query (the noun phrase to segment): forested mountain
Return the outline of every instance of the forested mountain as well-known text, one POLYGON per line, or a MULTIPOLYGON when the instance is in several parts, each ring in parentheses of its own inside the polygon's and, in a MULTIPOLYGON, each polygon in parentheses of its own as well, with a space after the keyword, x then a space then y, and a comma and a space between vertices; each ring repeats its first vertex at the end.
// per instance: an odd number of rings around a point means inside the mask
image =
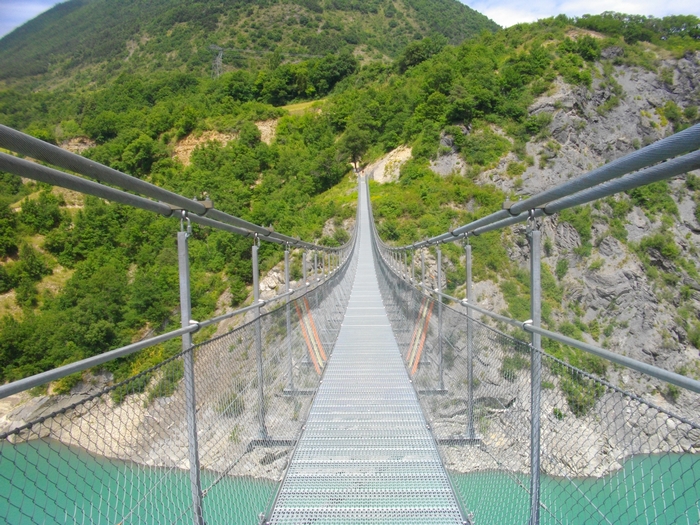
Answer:
MULTIPOLYGON (((353 214, 351 161, 363 166, 402 145, 412 148, 411 159, 397 171, 397 181, 372 187, 380 233, 388 241, 404 245, 497 210, 508 196, 514 200, 698 122, 700 47, 697 17, 648 18, 609 14, 572 20, 562 16, 467 38, 458 13, 470 13, 455 2, 307 2, 303 4, 270 2, 217 4, 222 11, 188 10, 195 3, 143 2, 143 9, 156 9, 125 34, 110 25, 127 50, 116 44, 102 53, 88 30, 70 34, 87 40, 70 47, 74 62, 65 55, 47 73, 32 71, 34 90, 11 87, 0 91, 0 122, 68 148, 77 140, 86 156, 188 196, 211 197, 218 208, 291 234, 336 245, 348 237, 344 225, 353 214), (235 63, 225 57, 222 75, 211 79, 212 43, 269 56, 235 63), (331 53, 311 42, 324 35, 341 46, 331 53), (275 30, 274 13, 296 19, 275 30), (187 140, 196 145, 185 162, 179 154, 187 140), (358 43, 342 37, 357 26, 358 43), (289 51, 324 56, 290 58, 289 51), (436 17, 437 8, 455 10, 436 17), (284 106, 301 102, 306 110, 284 106), (261 128, 275 131, 263 138, 261 128)), ((10 380, 112 348, 177 322, 175 222, 2 175, 0 182, 0 312, 0 380, 10 380)), ((568 245, 551 234, 543 274, 546 326, 613 347, 633 330, 636 319, 618 323, 602 316, 616 316, 610 304, 581 299, 604 270, 609 244, 619 242, 647 294, 635 298, 639 304, 654 296, 658 327, 643 336, 668 346, 672 367, 695 366, 700 338, 700 270, 696 255, 700 250, 695 202, 700 200, 700 184, 692 176, 671 186, 659 186, 560 215, 552 227, 567 232, 568 245), (647 216, 646 229, 631 229, 647 216), (668 312, 678 304, 677 320, 668 312)), ((198 319, 245 300, 250 282, 250 242, 198 227, 192 242, 193 304, 198 319)), ((521 248, 515 235, 492 233, 474 240, 475 275, 492 307, 520 318, 526 314, 528 289, 521 248)), ((63 4, 0 42, 6 61, 25 44, 27 64, 53 45, 52 35, 30 43, 31 30, 59 36, 58 25, 107 7, 137 13, 141 2, 74 2, 63 4)), ((112 364, 115 379, 137 372, 178 350, 176 344, 112 364)), ((458 289, 464 272, 460 246, 447 246, 445 250, 449 291, 458 289)), ((551 351, 583 368, 600 372, 600 363, 555 347, 551 351)), ((264 270, 275 266, 281 255, 278 247, 263 245, 264 270)), ((29 82, 15 77, 5 79, 9 84, 29 82)))
POLYGON ((498 25, 456 0, 176 0, 69 0, 44 13, 0 40, 0 80, 10 81, 38 75, 49 76, 43 80, 69 77, 82 70, 79 81, 100 83, 120 72, 179 70, 189 72, 208 73, 217 54, 216 45, 223 49, 223 70, 238 67, 247 67, 274 52, 273 60, 298 60, 299 56, 346 52, 369 58, 395 57, 409 42, 428 36, 441 38, 454 45, 484 30, 495 31, 498 25))

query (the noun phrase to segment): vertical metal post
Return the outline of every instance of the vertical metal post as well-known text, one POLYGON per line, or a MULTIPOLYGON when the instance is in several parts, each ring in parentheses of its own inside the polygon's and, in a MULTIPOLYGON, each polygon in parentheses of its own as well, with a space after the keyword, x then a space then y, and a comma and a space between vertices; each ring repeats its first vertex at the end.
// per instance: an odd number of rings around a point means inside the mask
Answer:
POLYGON ((289 245, 287 245, 285 251, 285 292, 288 294, 286 298, 286 321, 287 339, 288 361, 288 378, 287 387, 290 392, 294 392, 293 369, 292 338, 291 329, 291 296, 289 295, 290 289, 290 278, 289 255, 289 245))
POLYGON ((314 262, 313 266, 314 274, 314 278, 317 282, 318 280, 318 265, 317 267, 318 261, 318 254, 317 250, 314 250, 314 262))
POLYGON ((415 251, 414 249, 411 253, 411 282, 415 284, 415 251))
POLYGON ((425 287, 425 255, 424 248, 421 248, 421 285, 425 287))
POLYGON ((466 308, 467 318, 467 365, 468 397, 467 428, 466 430, 467 438, 472 439, 476 438, 474 426, 473 385, 473 354, 474 350, 473 337, 473 331, 474 327, 472 319, 472 312, 470 306, 470 302, 474 300, 472 290, 472 258, 471 247, 468 243, 468 238, 465 246, 466 280, 466 296, 467 304, 466 308))
POLYGON ((404 251, 403 254, 403 273, 405 278, 409 277, 408 276, 407 254, 407 251, 404 251))
MULTIPOLYGON (((191 333, 182 335, 182 348, 184 352, 184 375, 186 402, 186 411, 188 438, 188 450, 190 470, 190 482, 192 501, 193 523, 197 525, 204 525, 198 446, 196 418, 196 405, 194 375, 194 359, 191 333)), ((181 316, 181 327, 189 326, 191 318, 191 310, 188 249, 188 238, 190 234, 189 220, 187 231, 180 231, 177 235, 179 273, 181 316)))
POLYGON ((303 280, 305 288, 305 291, 308 291, 308 287, 307 270, 307 255, 306 251, 302 250, 302 266, 303 280))
POLYGON ((439 244, 437 247, 437 285, 436 287, 439 293, 437 296, 438 306, 438 341, 439 363, 439 385, 438 390, 444 390, 444 381, 443 374, 444 370, 443 355, 443 318, 442 314, 443 306, 442 296, 439 294, 442 293, 442 253, 439 244))
MULTIPOLYGON (((531 496, 530 525, 539 525, 540 497, 540 413, 541 391, 541 336, 533 333, 531 337, 531 479, 530 492, 531 496)), ((529 233, 530 241, 531 285, 531 317, 533 326, 539 327, 541 323, 541 255, 540 250, 541 232, 534 227, 529 233)))
POLYGON ((257 361, 258 404, 259 439, 266 440, 268 436, 265 421, 264 390, 263 356, 262 351, 261 323, 260 318, 261 313, 260 304, 259 274, 258 255, 259 241, 256 234, 252 250, 252 260, 253 282, 254 301, 256 308, 254 309, 256 317, 254 325, 255 329, 255 337, 257 361))

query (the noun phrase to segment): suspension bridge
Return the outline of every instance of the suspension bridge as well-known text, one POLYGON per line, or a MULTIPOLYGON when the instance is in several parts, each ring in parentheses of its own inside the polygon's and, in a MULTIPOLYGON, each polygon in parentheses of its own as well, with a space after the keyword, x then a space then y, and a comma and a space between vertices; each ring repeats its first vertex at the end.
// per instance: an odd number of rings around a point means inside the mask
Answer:
POLYGON ((542 351, 542 337, 601 358, 656 382, 674 385, 693 397, 700 394, 700 382, 541 328, 539 217, 700 168, 700 125, 695 126, 521 202, 504 204, 503 210, 435 237, 407 246, 388 246, 376 235, 367 180, 359 179, 355 229, 348 244, 334 249, 301 241, 217 210, 211 202, 195 202, 0 125, 0 147, 84 177, 0 152, 0 170, 180 219, 178 245, 182 328, 0 387, 0 399, 180 337, 182 352, 129 380, 76 394, 31 400, 11 414, 0 438, 0 518, 9 523, 177 523, 325 524, 678 523, 696 525, 700 520, 700 421, 691 414, 677 414, 542 351), (253 301, 250 306, 204 321, 191 320, 188 252, 189 222, 252 238, 253 301), (530 258, 531 317, 515 320, 481 307, 472 295, 470 236, 526 221, 530 258), (270 241, 285 246, 285 291, 272 299, 260 300, 258 245, 270 241), (464 241, 466 297, 445 294, 441 244, 464 241), (240 320, 236 329, 195 345, 192 333, 230 318, 240 320), (303 278, 293 288, 289 273, 292 254, 301 257, 303 278), (434 276, 426 270, 424 256, 429 250, 438 265, 434 276))

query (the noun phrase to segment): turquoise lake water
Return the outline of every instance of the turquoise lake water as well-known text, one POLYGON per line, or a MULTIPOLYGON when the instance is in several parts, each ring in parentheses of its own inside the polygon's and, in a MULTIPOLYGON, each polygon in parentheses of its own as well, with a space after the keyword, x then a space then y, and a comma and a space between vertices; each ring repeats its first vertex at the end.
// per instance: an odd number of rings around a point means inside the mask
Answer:
MULTIPOLYGON (((104 459, 54 442, 35 441, 14 446, 3 443, 0 465, 0 520, 12 524, 37 523, 84 523, 106 524, 130 523, 149 524, 177 522, 190 523, 189 473, 178 470, 146 469, 131 463, 104 459)), ((560 523, 579 525, 595 523, 633 524, 641 523, 699 525, 700 486, 695 482, 700 478, 700 456, 671 454, 660 456, 638 456, 627 461, 622 470, 606 478, 565 480, 543 477, 541 523, 545 525, 560 523)), ((453 483, 476 525, 526 524, 528 519, 529 495, 523 487, 530 487, 526 476, 516 479, 504 472, 483 472, 474 474, 452 474, 453 483)), ((258 514, 267 508, 277 489, 277 484, 259 479, 227 477, 214 486, 203 499, 207 524, 258 524, 258 514)), ((216 477, 205 471, 202 475, 202 487, 207 488, 216 477)))

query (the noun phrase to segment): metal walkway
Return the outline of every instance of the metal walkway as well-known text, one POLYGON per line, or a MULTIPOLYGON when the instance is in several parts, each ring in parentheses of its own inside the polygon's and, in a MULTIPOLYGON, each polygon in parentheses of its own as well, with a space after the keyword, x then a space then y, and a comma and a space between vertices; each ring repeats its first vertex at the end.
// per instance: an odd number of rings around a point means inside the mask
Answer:
POLYGON ((365 184, 361 184, 360 215, 359 261, 346 315, 332 355, 327 365, 323 379, 269 519, 270 525, 303 524, 455 524, 462 525, 464 521, 447 475, 407 373, 382 302, 373 260, 365 184))

